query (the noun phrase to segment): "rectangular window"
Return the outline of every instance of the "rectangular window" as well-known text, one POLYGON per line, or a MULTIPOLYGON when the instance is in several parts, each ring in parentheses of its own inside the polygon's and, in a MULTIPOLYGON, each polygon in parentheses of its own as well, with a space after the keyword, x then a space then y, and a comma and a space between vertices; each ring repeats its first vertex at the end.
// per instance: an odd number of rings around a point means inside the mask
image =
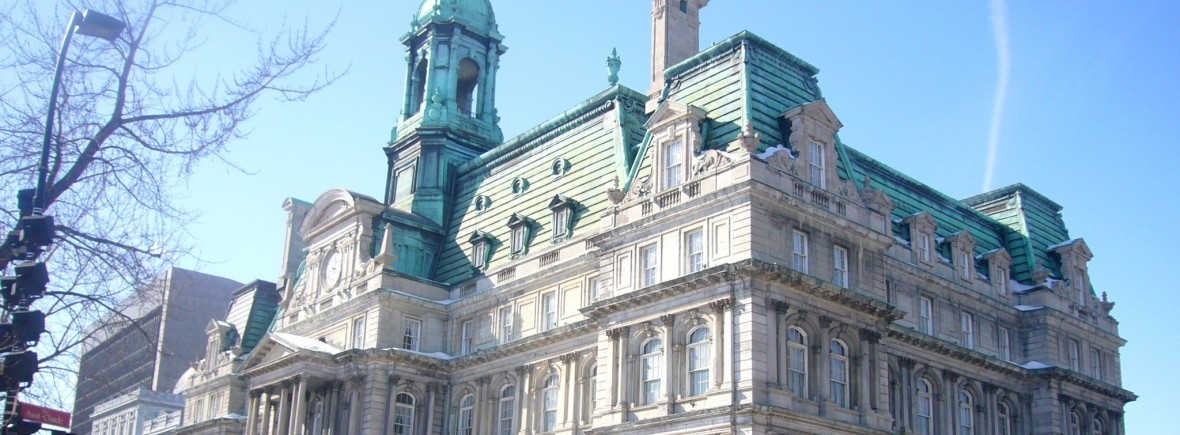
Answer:
POLYGON ((1078 341, 1071 339, 1068 342, 1068 362, 1070 370, 1080 371, 1080 347, 1078 341))
POLYGON ((418 351, 419 347, 421 328, 422 324, 420 320, 412 319, 405 319, 403 323, 403 339, 402 348, 407 350, 418 351))
POLYGON ((849 287, 848 260, 848 251, 842 247, 836 246, 833 250, 833 284, 840 287, 849 287))
POLYGON ((512 254, 521 254, 524 250, 526 240, 526 229, 524 224, 511 228, 511 241, 510 245, 512 254))
POLYGON ((826 181, 825 150, 821 145, 812 141, 809 145, 809 156, 810 178, 811 184, 822 189, 826 187, 826 181))
POLYGON ((1006 270, 1002 268, 997 268, 995 273, 993 277, 993 281, 995 282, 998 294, 1003 295, 1008 295, 1008 274, 1006 270))
POLYGON ((500 317, 500 337, 501 343, 506 343, 512 341, 514 338, 514 321, 513 306, 508 306, 500 309, 499 315, 500 317))
POLYGON ((1003 327, 998 328, 997 342, 998 340, 999 357, 1005 361, 1013 361, 1011 351, 1011 346, 1010 329, 1003 327))
POLYGON ((474 267, 481 269, 486 266, 487 246, 485 241, 479 241, 472 246, 472 262, 474 267))
POLYGON ((590 279, 588 287, 589 287, 589 296, 591 302, 596 302, 604 297, 603 290, 603 284, 601 278, 595 277, 590 279))
POLYGON ((658 280, 658 262, 659 264, 657 245, 652 245, 640 249, 641 274, 640 279, 640 287, 646 287, 656 284, 658 280))
POLYGON ((1074 270, 1073 286, 1075 290, 1077 303, 1084 306, 1086 302, 1085 295, 1086 291, 1085 280, 1085 272, 1080 268, 1074 270))
POLYGON ((567 207, 562 207, 553 212, 554 230, 554 238, 559 240, 569 236, 569 225, 570 209, 567 207))
POLYGON ((959 251, 959 265, 960 277, 965 280, 971 279, 970 272, 970 258, 969 254, 965 251, 959 251))
POLYGON ((463 322, 461 325, 461 331, 460 354, 463 355, 469 354, 473 349, 473 335, 474 331, 473 326, 473 321, 469 320, 463 322))
POLYGON ((963 312, 961 316, 962 345, 970 349, 975 349, 974 330, 974 322, 973 315, 969 313, 963 312))
POLYGON ((684 178, 684 149, 683 142, 678 141, 668 144, 664 149, 664 183, 662 187, 665 189, 673 188, 681 184, 684 178))
POLYGON ((556 292, 550 292, 542 295, 542 312, 543 319, 542 330, 547 331, 556 328, 557 324, 557 309, 556 292))
POLYGON ((354 319, 353 324, 353 340, 352 347, 358 349, 363 349, 365 345, 365 330, 366 326, 365 317, 354 319))
POLYGON ((927 297, 922 297, 920 300, 920 308, 919 331, 925 334, 933 335, 933 302, 931 298, 927 297))
POLYGON ((1095 379, 1102 380, 1104 378, 1103 374, 1104 364, 1101 351, 1095 348, 1091 348, 1090 355, 1091 374, 1095 379))
POLYGON ((704 234, 702 230, 698 229, 686 233, 685 238, 685 256, 687 273, 694 273, 703 270, 705 266, 704 261, 704 234))
POLYGON ((926 262, 931 262, 931 257, 930 253, 931 251, 930 240, 930 236, 924 233, 919 235, 919 241, 918 246, 919 254, 921 261, 926 262))
POLYGON ((798 230, 793 230, 793 242, 792 265, 794 269, 800 272, 808 273, 808 235, 798 230))
POLYGON ((209 411, 208 418, 210 419, 217 418, 220 406, 220 393, 211 394, 209 411))

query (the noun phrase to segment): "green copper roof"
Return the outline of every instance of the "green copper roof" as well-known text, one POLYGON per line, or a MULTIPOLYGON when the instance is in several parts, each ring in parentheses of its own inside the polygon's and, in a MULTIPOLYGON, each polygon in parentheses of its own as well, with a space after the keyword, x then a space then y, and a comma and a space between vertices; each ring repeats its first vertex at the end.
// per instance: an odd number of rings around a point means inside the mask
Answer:
POLYGON ((424 0, 415 18, 415 25, 422 25, 429 22, 456 22, 464 24, 473 30, 481 30, 486 34, 496 33, 497 27, 494 13, 489 0, 424 0))

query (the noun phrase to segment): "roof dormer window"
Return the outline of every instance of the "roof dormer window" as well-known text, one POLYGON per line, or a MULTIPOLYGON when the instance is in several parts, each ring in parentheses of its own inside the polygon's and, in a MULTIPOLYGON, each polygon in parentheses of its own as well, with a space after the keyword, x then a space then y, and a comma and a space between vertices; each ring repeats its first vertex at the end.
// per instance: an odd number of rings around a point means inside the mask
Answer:
POLYGON ((521 257, 527 254, 529 242, 531 238, 532 226, 532 220, 519 214, 513 214, 510 218, 507 225, 510 230, 510 254, 513 259, 521 257))
POLYGON ((676 187, 683 183, 684 177, 685 160, 684 145, 683 141, 675 141, 665 145, 662 150, 663 160, 663 189, 668 189, 676 187))
POLYGON ((813 141, 809 143, 809 152, 808 154, 810 183, 815 186, 825 190, 826 186, 826 159, 824 147, 813 141))
POLYGON ((471 263, 474 268, 478 270, 486 270, 491 256, 493 241, 492 237, 488 234, 482 231, 476 231, 468 238, 471 245, 471 263))
POLYGON ((556 242, 568 239, 572 235, 574 212, 577 207, 577 202, 562 195, 557 195, 549 202, 549 207, 552 212, 553 232, 552 242, 556 242))
POLYGON ((911 246, 914 253, 915 262, 923 264, 931 264, 934 256, 934 238, 937 228, 937 224, 928 212, 923 211, 914 214, 904 219, 902 224, 907 224, 909 227, 911 246))
POLYGON ((975 271, 975 267, 974 250, 977 242, 969 231, 958 231, 948 238, 951 250, 954 266, 961 281, 970 281, 974 279, 975 271))

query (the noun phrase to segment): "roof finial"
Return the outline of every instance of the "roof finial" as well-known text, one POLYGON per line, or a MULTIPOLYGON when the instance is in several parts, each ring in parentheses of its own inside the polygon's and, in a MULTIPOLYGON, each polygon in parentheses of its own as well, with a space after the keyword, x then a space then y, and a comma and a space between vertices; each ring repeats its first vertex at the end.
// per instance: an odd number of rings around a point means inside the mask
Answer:
POLYGON ((619 79, 618 75, 621 65, 621 60, 617 54, 617 48, 612 48, 612 52, 611 56, 607 58, 607 63, 609 75, 608 76, 608 81, 611 86, 617 85, 619 79))

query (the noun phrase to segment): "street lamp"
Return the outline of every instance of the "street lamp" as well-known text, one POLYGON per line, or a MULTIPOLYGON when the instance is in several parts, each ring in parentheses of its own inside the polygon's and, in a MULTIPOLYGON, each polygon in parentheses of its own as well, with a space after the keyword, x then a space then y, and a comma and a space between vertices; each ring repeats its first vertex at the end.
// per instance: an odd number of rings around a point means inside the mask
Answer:
POLYGON ((56 110, 56 101, 69 44, 74 33, 96 37, 113 42, 121 33, 126 26, 123 22, 110 16, 87 9, 80 12, 74 11, 71 16, 70 21, 64 36, 57 60, 52 84, 39 167, 37 183, 33 205, 33 215, 40 215, 44 212, 48 205, 46 186, 48 174, 48 161, 52 131, 52 127, 56 110))

